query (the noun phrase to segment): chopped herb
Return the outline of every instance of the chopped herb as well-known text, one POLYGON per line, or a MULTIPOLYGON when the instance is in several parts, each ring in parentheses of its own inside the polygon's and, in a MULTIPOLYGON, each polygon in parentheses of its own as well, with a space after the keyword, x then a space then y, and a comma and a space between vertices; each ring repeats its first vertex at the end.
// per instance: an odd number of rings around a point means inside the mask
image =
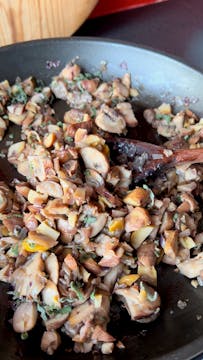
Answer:
POLYGON ((24 217, 23 216, 23 215, 18 213, 12 213, 6 216, 7 218, 7 219, 15 217, 20 218, 24 217))
POLYGON ((29 247, 33 249, 35 248, 35 243, 30 241, 29 242, 29 247))
POLYGON ((56 125, 62 128, 63 126, 63 122, 59 121, 58 121, 56 125))
POLYGON ((5 120, 9 118, 7 114, 6 114, 2 116, 4 118, 2 119, 6 119, 5 120))
POLYGON ((173 222, 176 222, 178 219, 178 214, 176 212, 173 217, 173 222))
POLYGON ((155 196, 152 190, 145 184, 143 186, 144 189, 149 191, 149 192, 151 203, 149 206, 149 207, 153 207, 155 200, 155 196))
POLYGON ((69 142, 73 142, 75 140, 70 136, 66 136, 65 139, 65 141, 69 142))
POLYGON ((0 158, 5 158, 6 156, 4 153, 0 152, 0 158))
POLYGON ((75 292, 79 300, 84 300, 84 296, 82 292, 79 288, 81 287, 81 284, 72 281, 70 284, 70 286, 71 290, 75 292))
POLYGON ((29 336, 27 332, 23 332, 25 333, 21 333, 21 338, 22 340, 26 340, 29 336))
POLYGON ((19 251, 18 244, 16 244, 12 246, 10 250, 10 252, 11 252, 13 256, 17 257, 19 255, 19 251))
POLYGON ((62 297, 62 299, 61 297, 59 301, 62 303, 71 303, 75 301, 74 299, 71 299, 67 297, 62 297))
POLYGON ((40 314, 40 318, 41 317, 43 321, 47 321, 47 317, 45 308, 38 303, 37 306, 37 310, 40 314))
POLYGON ((15 86, 14 84, 14 93, 12 94, 11 101, 12 104, 18 103, 22 103, 26 104, 27 100, 27 96, 22 87, 20 84, 16 84, 15 86))
POLYGON ((82 92, 86 91, 85 90, 85 89, 82 85, 80 81, 77 83, 77 85, 78 89, 82 92))
POLYGON ((14 135, 13 134, 9 134, 9 138, 12 139, 14 138, 14 135))
POLYGON ((95 107, 91 107, 90 110, 90 116, 93 118, 95 118, 97 114, 97 109, 95 107))
POLYGON ((158 113, 159 114, 155 114, 157 115, 155 116, 157 120, 164 120, 168 123, 170 123, 171 119, 171 115, 166 114, 162 114, 158 113))
POLYGON ((90 295, 90 299, 93 301, 95 301, 95 288, 90 295))
POLYGON ((34 92, 39 93, 41 93, 43 89, 42 87, 36 87, 34 90, 34 92))
POLYGON ((191 137, 189 135, 185 135, 187 136, 184 136, 184 140, 187 141, 189 141, 187 140, 191 137))
POLYGON ((85 225, 90 225, 96 221, 96 217, 92 216, 88 216, 88 214, 84 219, 83 221, 85 225))
POLYGON ((87 79, 92 79, 93 77, 93 75, 87 72, 83 74, 82 73, 75 77, 74 76, 74 81, 79 81, 87 79))
POLYGON ((62 314, 66 314, 70 313, 72 309, 69 305, 65 305, 65 306, 57 311, 57 313, 62 314))
POLYGON ((86 175, 84 176, 90 176, 90 170, 86 169, 88 170, 85 170, 84 174, 86 175))

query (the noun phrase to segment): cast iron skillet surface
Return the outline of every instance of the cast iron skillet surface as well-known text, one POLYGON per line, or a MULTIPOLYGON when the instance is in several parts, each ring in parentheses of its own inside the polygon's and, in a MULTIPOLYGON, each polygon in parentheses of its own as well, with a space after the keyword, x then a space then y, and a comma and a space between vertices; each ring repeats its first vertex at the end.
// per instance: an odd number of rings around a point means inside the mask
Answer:
MULTIPOLYGON (((0 80, 6 79, 13 82, 18 74, 22 79, 32 74, 48 83, 53 75, 58 73, 67 62, 78 56, 77 62, 87 71, 92 72, 98 71, 102 60, 107 61, 107 69, 104 73, 104 77, 121 76, 127 71, 131 72, 133 84, 139 89, 141 95, 134 105, 135 111, 138 115, 145 106, 154 106, 164 101, 168 101, 173 104, 176 110, 190 104, 190 108, 199 114, 203 114, 203 75, 195 70, 172 58, 145 48, 119 42, 85 38, 73 38, 71 39, 55 39, 29 42, 0 48, 0 80), (47 61, 54 61, 57 67, 47 68, 47 61)), ((110 360, 150 360, 154 359, 161 360, 186 360, 194 357, 203 351, 203 292, 201 287, 196 289, 190 285, 190 281, 174 271, 172 267, 161 265, 159 272, 159 280, 158 289, 162 299, 162 308, 160 317, 154 322, 149 324, 140 324, 131 321, 125 311, 118 306, 113 311, 113 321, 109 328, 112 334, 123 341, 126 346, 125 350, 117 350, 111 355, 85 354, 77 354, 66 352, 70 345, 66 337, 64 346, 51 359, 64 360, 78 360, 82 359, 91 360, 95 359, 110 360), (182 310, 177 307, 178 300, 187 301, 187 306, 182 310), (202 319, 197 320, 197 315, 202 315, 202 319)), ((14 333, 8 321, 11 316, 8 303, 8 285, 0 283, 0 360, 7 360, 41 360, 49 358, 39 350, 42 328, 40 327, 31 332, 28 340, 22 341, 19 336, 14 333)), ((146 132, 146 127, 141 125, 136 135, 142 140, 158 142, 149 128, 146 132)), ((0 165, 1 174, 6 180, 10 180, 15 174, 5 160, 1 160, 0 165)), ((55 105, 63 114, 60 102, 55 105)), ((128 136, 135 136, 131 132, 128 136)), ((16 131, 13 127, 12 131, 16 131)))

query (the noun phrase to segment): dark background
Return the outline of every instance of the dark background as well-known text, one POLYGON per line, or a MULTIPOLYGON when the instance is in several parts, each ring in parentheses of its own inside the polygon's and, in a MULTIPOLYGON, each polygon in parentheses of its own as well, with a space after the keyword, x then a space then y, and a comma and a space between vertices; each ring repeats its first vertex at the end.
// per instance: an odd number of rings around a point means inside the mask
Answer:
POLYGON ((203 0, 169 0, 165 2, 151 5, 141 8, 126 11, 98 18, 87 20, 83 26, 74 34, 78 36, 95 36, 107 38, 112 38, 134 42, 138 44, 149 46, 157 50, 163 51, 181 58, 190 65, 203 72, 203 0))

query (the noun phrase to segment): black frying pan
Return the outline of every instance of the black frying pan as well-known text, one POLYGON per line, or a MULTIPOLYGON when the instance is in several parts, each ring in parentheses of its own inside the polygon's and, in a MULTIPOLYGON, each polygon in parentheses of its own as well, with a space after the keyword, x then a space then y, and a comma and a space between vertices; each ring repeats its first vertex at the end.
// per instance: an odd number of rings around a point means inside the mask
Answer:
MULTIPOLYGON (((128 44, 97 39, 74 38, 70 39, 59 39, 36 41, 9 46, 0 49, 0 80, 7 79, 13 82, 18 74, 22 79, 32 74, 48 83, 53 75, 57 74, 67 62, 79 55, 77 62, 87 71, 92 72, 99 70, 101 60, 107 61, 107 70, 103 75, 107 77, 120 76, 127 71, 131 72, 133 84, 139 89, 141 95, 134 105, 137 114, 145 106, 154 106, 161 102, 166 101, 173 103, 176 110, 190 104, 190 108, 199 114, 203 114, 203 75, 178 61, 147 49, 128 44), (58 67, 47 68, 47 61, 57 61, 61 61, 58 67)), ((113 313, 114 320, 110 326, 111 333, 123 341, 126 346, 126 351, 120 350, 109 356, 102 356, 94 354, 80 355, 66 352, 62 349, 57 352, 53 359, 61 360, 66 359, 73 360, 88 359, 122 360, 126 359, 147 360, 151 359, 168 360, 183 360, 190 359, 203 351, 203 319, 197 320, 198 315, 203 315, 203 288, 193 288, 189 280, 174 272, 174 269, 162 265, 159 270, 159 289, 162 299, 162 309, 160 317, 154 322, 149 324, 139 324, 131 321, 124 311, 118 308, 113 313), (177 307, 177 302, 180 298, 188 303, 187 307, 182 310, 177 307)), ((4 284, 0 284, 0 360, 17 360, 21 358, 25 360, 44 359, 48 357, 39 350, 41 328, 34 330, 27 341, 23 342, 13 331, 7 320, 11 317, 8 302, 8 296, 6 292, 9 288, 4 284)), ((10 179, 13 175, 6 163, 0 162, 1 172, 6 179, 10 179)), ((147 133, 145 127, 145 131, 139 130, 139 137, 149 141, 151 136, 151 129, 147 133)), ((64 348, 68 347, 68 340, 64 348)), ((58 107, 60 111, 60 103, 58 107)))

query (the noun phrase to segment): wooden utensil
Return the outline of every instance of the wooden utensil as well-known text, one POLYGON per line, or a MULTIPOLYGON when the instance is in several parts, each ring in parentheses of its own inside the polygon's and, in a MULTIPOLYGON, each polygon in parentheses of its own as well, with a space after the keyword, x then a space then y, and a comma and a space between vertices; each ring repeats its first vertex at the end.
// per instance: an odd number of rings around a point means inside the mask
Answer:
POLYGON ((89 15, 99 0, 21 0, 0 0, 0 46, 22 41, 53 37, 63 37, 72 35, 89 15))
POLYGON ((131 139, 126 138, 110 137, 106 140, 112 151, 113 159, 116 163, 125 164, 134 171, 134 182, 137 182, 146 179, 147 177, 155 174, 157 170, 162 170, 177 165, 177 164, 189 162, 190 164, 195 163, 203 163, 203 148, 193 149, 180 149, 172 151, 161 146, 156 145, 149 143, 131 139))

